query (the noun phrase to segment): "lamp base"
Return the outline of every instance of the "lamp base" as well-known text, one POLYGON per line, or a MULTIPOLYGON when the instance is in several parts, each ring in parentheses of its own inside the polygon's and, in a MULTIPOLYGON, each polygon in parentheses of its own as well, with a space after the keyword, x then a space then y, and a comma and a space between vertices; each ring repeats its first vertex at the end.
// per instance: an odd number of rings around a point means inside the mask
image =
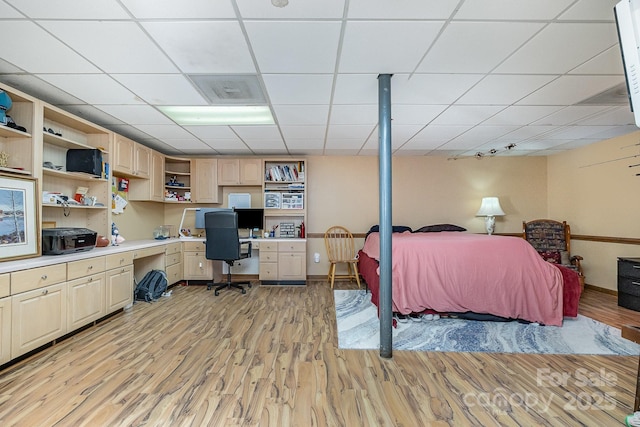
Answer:
POLYGON ((488 235, 492 235, 494 231, 495 227, 495 217, 493 216, 486 216, 485 219, 485 224, 486 230, 488 235))

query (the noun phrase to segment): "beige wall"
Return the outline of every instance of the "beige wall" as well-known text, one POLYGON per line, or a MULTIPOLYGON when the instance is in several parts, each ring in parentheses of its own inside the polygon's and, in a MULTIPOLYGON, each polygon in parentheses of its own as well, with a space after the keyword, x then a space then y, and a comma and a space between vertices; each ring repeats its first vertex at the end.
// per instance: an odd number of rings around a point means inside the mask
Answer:
MULTIPOLYGON (((640 238, 640 176, 634 176, 640 172, 640 167, 631 168, 628 166, 640 163, 640 149, 637 145, 640 139, 640 131, 631 134, 598 143, 553 156, 548 157, 548 179, 550 184, 548 194, 549 216, 555 219, 565 219, 571 226, 573 234, 610 237, 640 238)), ((640 257, 640 246, 572 240, 572 253, 582 255, 586 281, 589 284, 608 289, 617 290, 617 257, 624 256, 640 257)))

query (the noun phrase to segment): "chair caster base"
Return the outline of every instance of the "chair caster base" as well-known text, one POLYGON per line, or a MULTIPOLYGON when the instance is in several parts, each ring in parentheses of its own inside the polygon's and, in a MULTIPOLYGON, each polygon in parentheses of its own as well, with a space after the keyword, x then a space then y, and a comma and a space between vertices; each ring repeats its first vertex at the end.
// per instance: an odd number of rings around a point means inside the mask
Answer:
POLYGON ((218 296, 219 295, 219 291, 217 289, 214 293, 215 296, 218 296))
POLYGON ((246 294, 246 290, 244 289, 242 289, 241 293, 244 294, 246 294))

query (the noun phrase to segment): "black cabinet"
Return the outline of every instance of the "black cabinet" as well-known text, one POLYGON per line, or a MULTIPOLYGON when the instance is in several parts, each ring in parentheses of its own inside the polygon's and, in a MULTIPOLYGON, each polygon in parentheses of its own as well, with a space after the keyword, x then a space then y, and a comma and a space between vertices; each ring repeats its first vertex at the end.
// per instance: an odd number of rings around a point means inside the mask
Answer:
POLYGON ((618 260, 618 305, 627 308, 637 311, 640 311, 640 258, 624 258, 620 257, 618 260))

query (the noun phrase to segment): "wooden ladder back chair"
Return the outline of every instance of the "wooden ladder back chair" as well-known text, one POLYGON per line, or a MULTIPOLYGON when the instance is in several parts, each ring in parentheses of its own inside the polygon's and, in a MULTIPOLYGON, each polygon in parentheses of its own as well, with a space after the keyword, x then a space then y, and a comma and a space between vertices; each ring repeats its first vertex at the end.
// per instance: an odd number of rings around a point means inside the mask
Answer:
POLYGON ((328 279, 333 290, 335 279, 348 279, 351 281, 355 280, 360 289, 360 282, 354 240, 352 233, 344 227, 340 226, 332 226, 325 232, 324 237, 325 245, 328 258, 330 264, 329 268, 328 279), (336 264, 346 264, 347 270, 347 274, 336 274, 336 264))

